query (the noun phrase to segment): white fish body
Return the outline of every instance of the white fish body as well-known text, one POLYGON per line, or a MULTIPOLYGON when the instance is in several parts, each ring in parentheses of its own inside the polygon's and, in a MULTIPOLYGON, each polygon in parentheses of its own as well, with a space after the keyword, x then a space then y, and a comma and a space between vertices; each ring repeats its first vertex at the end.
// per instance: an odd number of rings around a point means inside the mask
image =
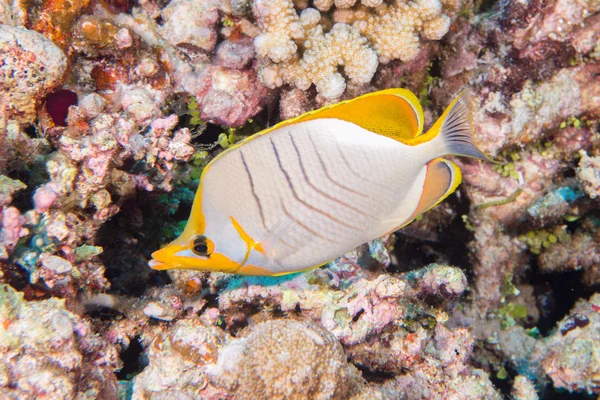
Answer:
MULTIPOLYGON (((247 274, 278 275, 299 271, 326 263, 368 241, 394 231, 436 204, 453 191, 460 182, 460 170, 453 163, 439 157, 452 153, 485 158, 472 143, 467 101, 459 97, 454 103, 454 118, 450 108, 432 129, 438 129, 442 134, 433 132, 427 140, 412 139, 403 131, 395 137, 375 132, 364 126, 380 129, 378 120, 357 123, 327 115, 277 126, 223 153, 205 169, 186 232, 171 245, 182 247, 171 251, 167 260, 163 249, 153 255, 152 268, 186 268, 190 265, 173 259, 180 257, 195 258, 193 268, 208 269, 247 274), (189 241, 199 235, 210 244, 212 254, 195 254, 189 241), (216 261, 210 266, 212 256, 216 261), (446 129, 442 125, 445 117, 446 129)), ((410 106, 403 110, 413 121, 409 124, 416 131, 422 129, 422 113, 417 101, 408 91, 397 90, 410 106)))

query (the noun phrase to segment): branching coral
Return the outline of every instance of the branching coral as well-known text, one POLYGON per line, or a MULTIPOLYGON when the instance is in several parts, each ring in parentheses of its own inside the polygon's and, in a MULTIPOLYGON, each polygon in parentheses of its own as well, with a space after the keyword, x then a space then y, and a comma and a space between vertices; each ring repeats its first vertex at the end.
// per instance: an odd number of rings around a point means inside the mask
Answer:
POLYGON ((306 90, 314 83, 319 93, 324 97, 330 99, 338 98, 343 94, 346 87, 345 79, 338 71, 338 66, 343 66, 345 73, 351 82, 359 84, 369 83, 378 65, 375 52, 368 47, 366 39, 359 34, 358 30, 346 24, 335 24, 329 33, 324 34, 323 28, 319 23, 321 17, 318 11, 311 9, 306 9, 301 13, 300 20, 306 31, 305 51, 302 58, 295 57, 290 60, 280 64, 270 64, 262 70, 261 77, 266 84, 271 87, 280 86, 284 83, 291 83, 302 90, 306 90))
POLYGON ((385 63, 395 59, 399 59, 406 62, 412 60, 417 56, 420 46, 420 35, 429 40, 440 40, 449 30, 452 15, 457 12, 461 2, 441 2, 437 0, 419 0, 410 2, 398 1, 391 6, 383 5, 373 13, 363 7, 356 10, 339 10, 334 15, 335 21, 351 23, 359 30, 361 34, 368 38, 374 47, 381 62, 385 63))
MULTIPOLYGON (((336 99, 342 95, 346 86, 344 77, 336 70, 340 65, 350 82, 356 84, 364 84, 370 82, 378 65, 377 58, 384 63, 397 58, 408 62, 416 57, 420 47, 420 35, 429 40, 439 40, 447 33, 451 20, 449 15, 457 11, 460 2, 447 2, 443 4, 438 0, 419 0, 415 2, 398 2, 392 6, 382 5, 380 1, 363 1, 361 6, 350 10, 356 1, 336 1, 335 23, 329 32, 324 31, 327 24, 317 10, 308 8, 297 18, 292 1, 284 0, 269 2, 259 0, 254 3, 254 14, 264 32, 255 39, 255 45, 259 56, 270 59, 273 63, 262 69, 261 77, 268 86, 275 87, 287 83, 306 91, 313 82, 319 93, 327 99, 336 99), (299 47, 303 50, 302 55, 297 54, 299 47), (367 7, 377 7, 375 12, 367 7)), ((315 7, 323 11, 329 10, 334 1, 316 1, 315 7)))
POLYGON ((255 46, 257 54, 262 57, 267 57, 276 63, 289 60, 295 55, 298 47, 294 40, 305 38, 305 32, 297 14, 291 1, 283 0, 257 0, 253 2, 253 11, 260 27, 263 32, 255 38, 255 46))

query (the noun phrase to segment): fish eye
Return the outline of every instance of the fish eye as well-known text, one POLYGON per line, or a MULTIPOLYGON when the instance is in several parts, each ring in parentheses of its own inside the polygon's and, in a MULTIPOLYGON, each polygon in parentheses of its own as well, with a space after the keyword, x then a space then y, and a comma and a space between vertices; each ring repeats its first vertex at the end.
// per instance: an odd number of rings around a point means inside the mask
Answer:
POLYGON ((200 256, 205 256, 205 257, 210 255, 214 249, 213 243, 209 239, 202 235, 199 235, 192 239, 190 246, 193 253, 200 256))

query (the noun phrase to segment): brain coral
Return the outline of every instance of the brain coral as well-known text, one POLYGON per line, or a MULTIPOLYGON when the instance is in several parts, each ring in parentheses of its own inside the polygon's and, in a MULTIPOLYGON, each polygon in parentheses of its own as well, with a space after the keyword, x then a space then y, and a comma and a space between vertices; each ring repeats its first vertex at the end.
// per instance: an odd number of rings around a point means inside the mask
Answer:
POLYGON ((290 320, 273 320, 256 325, 240 338, 220 350, 218 363, 210 370, 211 381, 219 386, 225 387, 236 399, 254 399, 258 398, 279 399, 342 399, 349 398, 363 388, 364 381, 357 370, 347 362, 343 349, 332 334, 315 324, 309 322, 290 320))

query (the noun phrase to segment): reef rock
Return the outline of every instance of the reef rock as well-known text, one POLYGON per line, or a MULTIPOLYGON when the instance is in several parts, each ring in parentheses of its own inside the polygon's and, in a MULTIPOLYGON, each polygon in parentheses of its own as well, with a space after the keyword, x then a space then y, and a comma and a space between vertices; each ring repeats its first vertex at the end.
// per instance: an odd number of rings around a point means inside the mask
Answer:
POLYGON ((23 295, 7 285, 1 284, 0 292, 0 397, 4 399, 49 399, 100 398, 109 399, 117 397, 117 381, 114 373, 119 367, 120 363, 116 349, 99 336, 92 333, 90 326, 79 317, 65 309, 64 300, 52 299, 33 302, 23 301, 23 295))
POLYGON ((348 363, 342 347, 331 333, 312 322, 289 320, 273 320, 256 325, 221 350, 217 364, 209 370, 211 380, 216 384, 225 388, 239 400, 260 398, 279 399, 346 399, 358 392, 365 383, 358 370, 348 363))
POLYGON ((14 27, 0 24, 0 74, 0 114, 5 113, 7 117, 19 120, 21 124, 33 123, 37 117, 37 110, 45 96, 63 83, 67 69, 67 60, 64 52, 52 42, 37 32, 18 27, 14 27))

